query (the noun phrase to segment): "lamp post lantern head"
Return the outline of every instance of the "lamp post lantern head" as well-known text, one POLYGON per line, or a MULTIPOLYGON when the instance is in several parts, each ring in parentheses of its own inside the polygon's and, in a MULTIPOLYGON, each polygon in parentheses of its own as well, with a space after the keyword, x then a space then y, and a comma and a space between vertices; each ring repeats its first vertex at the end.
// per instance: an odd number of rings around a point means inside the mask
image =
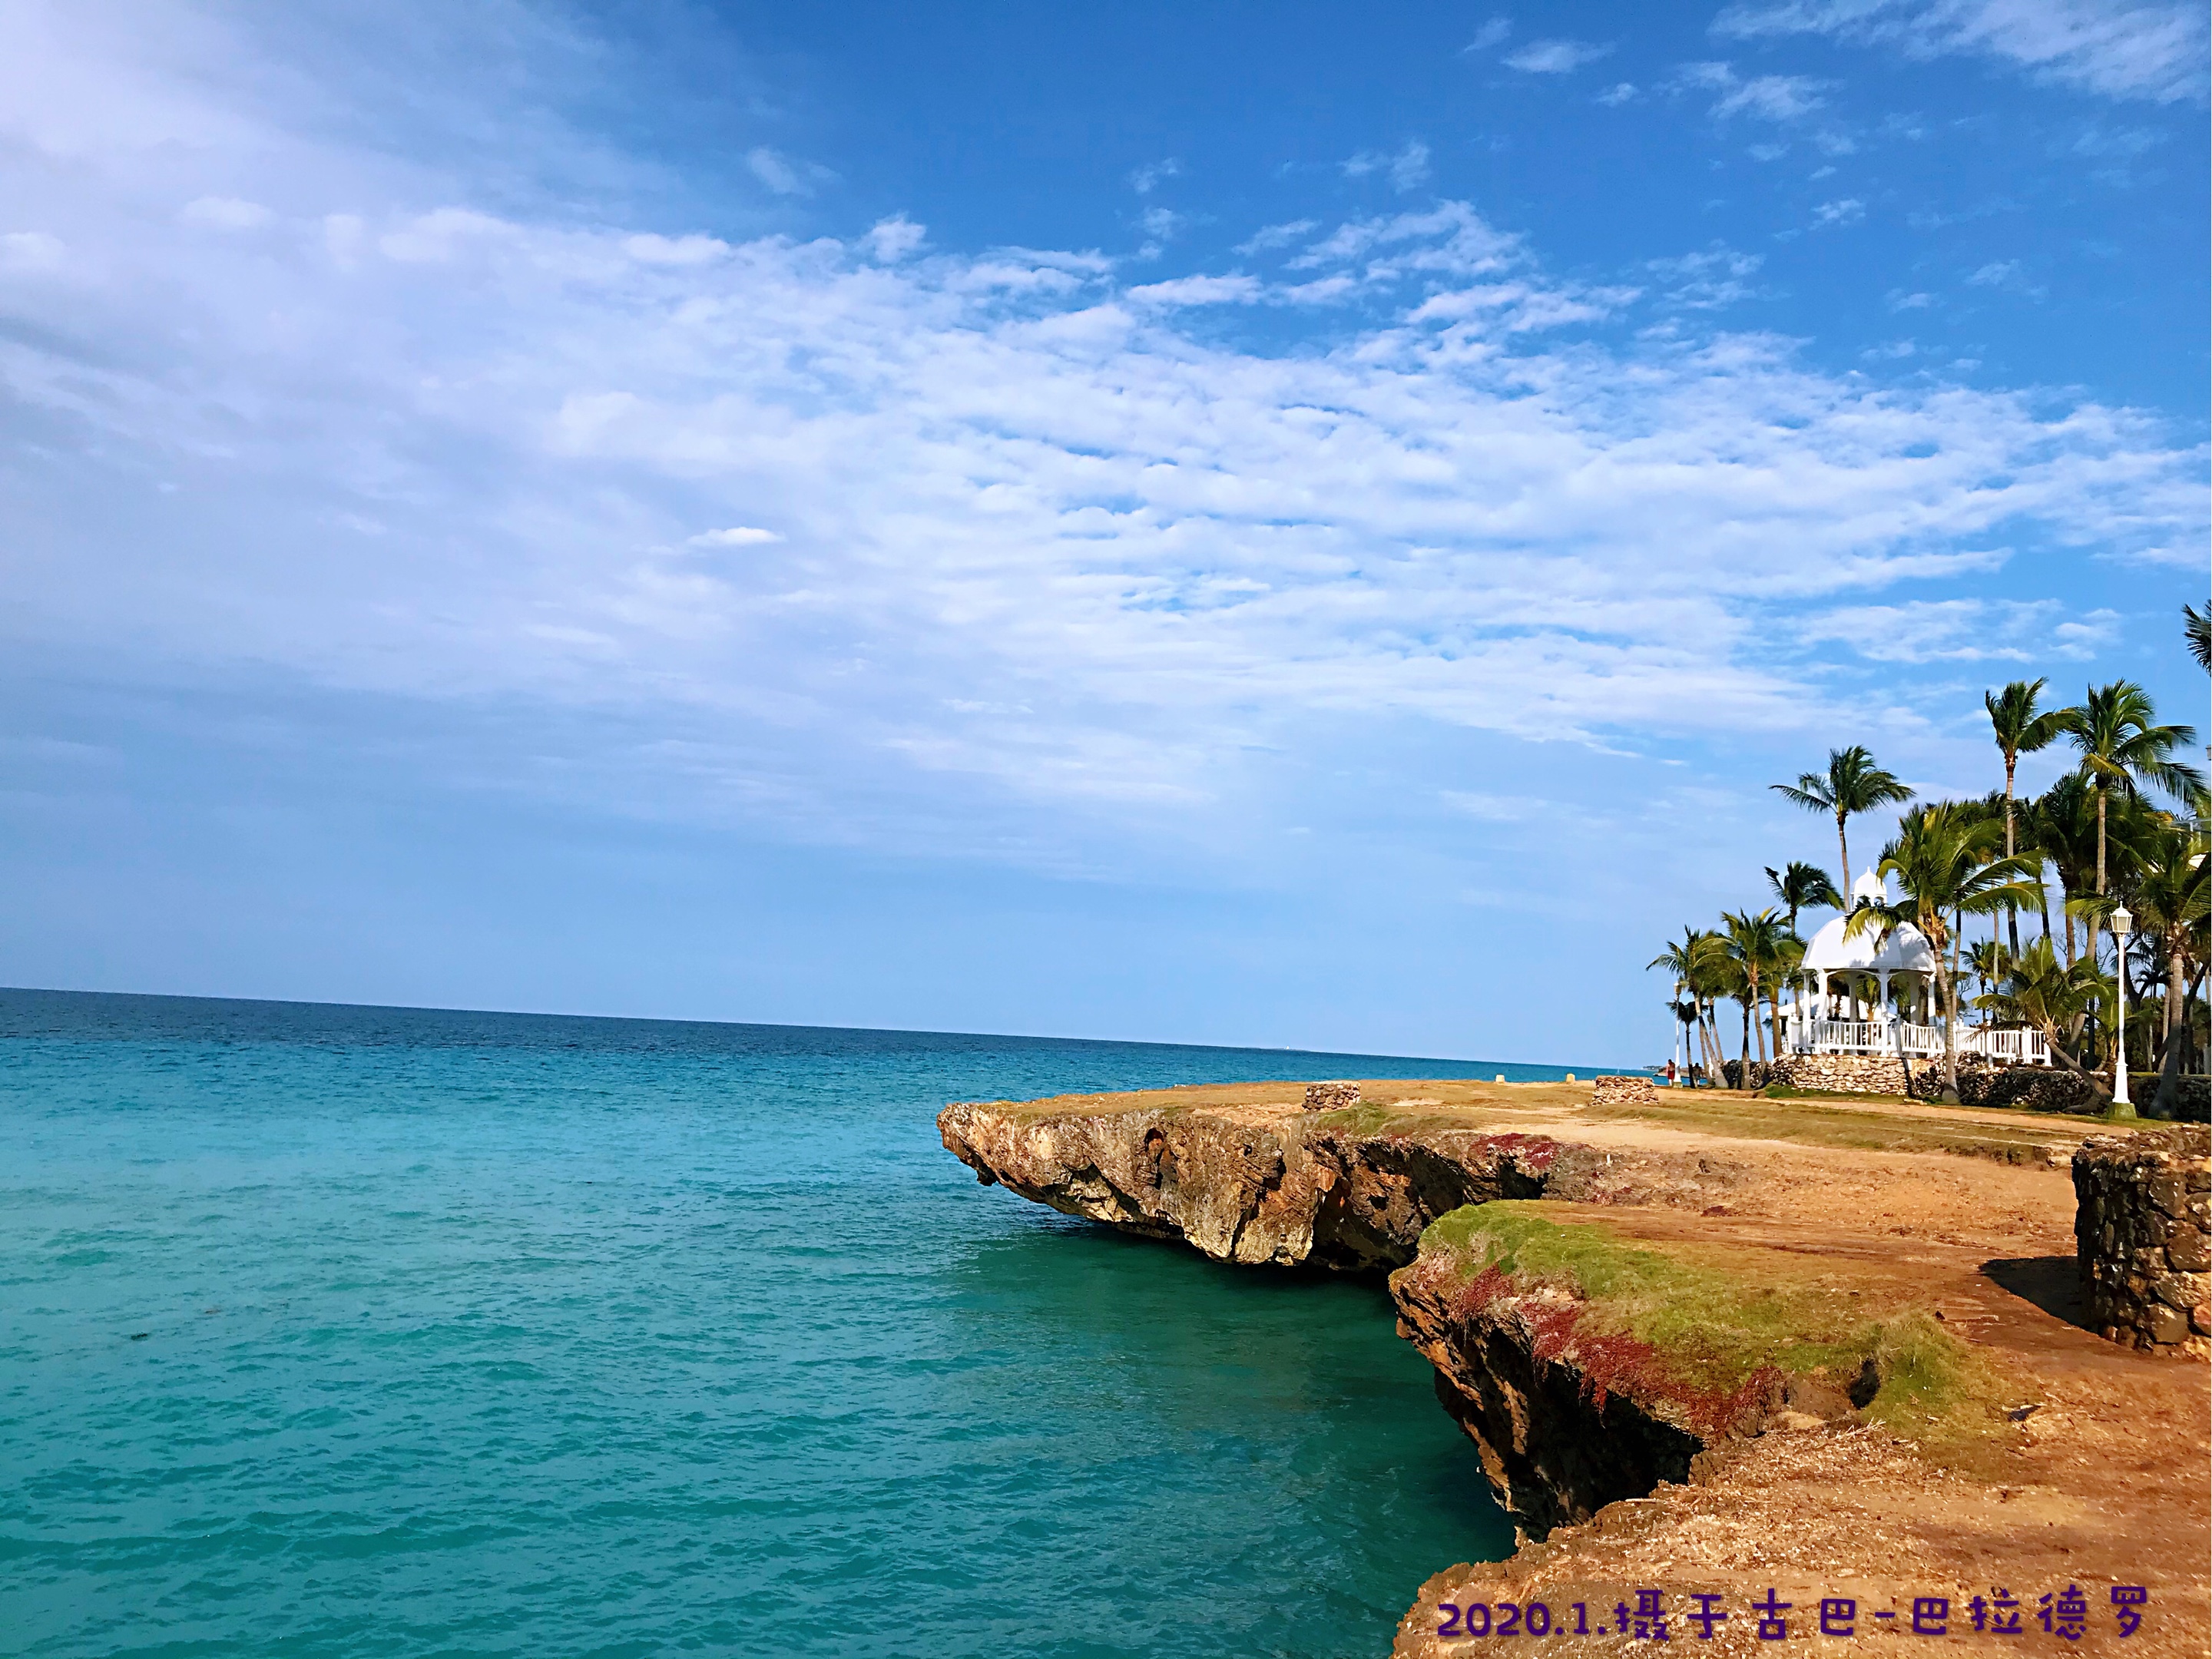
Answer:
POLYGON ((2134 918, 2130 911, 2123 905, 2114 909, 2108 921, 2112 931, 2117 939, 2125 939, 2131 933, 2134 918))

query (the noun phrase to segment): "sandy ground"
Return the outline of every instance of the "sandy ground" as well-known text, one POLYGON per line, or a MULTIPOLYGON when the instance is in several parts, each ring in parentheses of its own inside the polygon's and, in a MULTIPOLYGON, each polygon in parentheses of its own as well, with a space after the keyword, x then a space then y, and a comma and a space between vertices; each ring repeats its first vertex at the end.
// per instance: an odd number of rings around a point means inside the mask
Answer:
POLYGON ((2212 1378, 2202 1363, 2142 1355, 2102 1340, 2079 1323, 2069 1172, 1947 1153, 1874 1153, 1717 1137, 1688 1137, 1753 1163, 1757 1174, 1714 1212, 1613 1211, 1607 1224, 1655 1241, 1705 1240, 1796 1256, 1776 1274, 1796 1278, 1808 1254, 1877 1304, 1928 1307, 2018 1381, 2021 1418, 1992 1481, 1947 1473, 1879 1428, 1770 1434, 1746 1445, 1696 1485, 1663 1487, 1650 1499, 1610 1506, 1584 1528, 1561 1530, 1507 1563, 1449 1570, 1430 1582, 1400 1633, 1399 1656, 1467 1655, 1501 1644, 1501 1638, 1439 1640, 1437 1604, 1541 1600, 1556 1613, 1577 1601, 1609 1626, 1621 1604, 1631 1609, 1631 1632, 1545 1639, 1542 1647, 1565 1652, 1651 1651, 1654 1642, 1633 1635, 1637 1590, 1657 1588, 1674 1614, 1669 1636, 1709 1651, 1776 1651, 1750 1607, 1771 1589, 1793 1606, 1780 1641, 1840 1650, 1864 1642, 1918 1651, 1941 1622, 1947 1644, 2006 1651, 2212 1655, 2207 1556, 2212 1553, 2212 1378), (1995 1604, 2002 1591, 2024 1606, 2019 1635, 1973 1629, 1971 1598, 1995 1604), (2052 1596, 2054 1620, 2070 1585, 2089 1607, 2079 1640, 2042 1628, 2040 1598, 2052 1596), (1850 1638, 1819 1635, 1823 1598, 1850 1598, 1860 1608, 1850 1638), (2115 1584, 2144 1589, 2141 1627, 2124 1639, 2111 1595, 2115 1584), (1680 1616, 1705 1604, 1731 1614, 1705 1638, 1680 1616), (1953 1611, 1940 1618, 1924 1598, 1944 1598, 1953 1611))

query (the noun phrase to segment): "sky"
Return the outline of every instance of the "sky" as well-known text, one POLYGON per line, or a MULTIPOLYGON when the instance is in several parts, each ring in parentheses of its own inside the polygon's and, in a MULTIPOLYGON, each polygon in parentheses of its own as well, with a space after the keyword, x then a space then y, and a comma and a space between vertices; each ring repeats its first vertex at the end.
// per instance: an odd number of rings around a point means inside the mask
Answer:
MULTIPOLYGON (((2202 7, 2134 0, 1749 0, 1720 5, 576 4, 0 3, 0 982, 30 986, 1230 1043, 1537 1061, 1653 1062, 1674 1030, 1648 961, 1680 927, 1765 900, 1764 866, 1834 859, 1833 830, 1766 789, 1860 742, 1928 798, 2000 785, 1982 692, 2043 675, 2057 701, 2124 676, 2202 728, 2207 694, 2178 623, 2207 593, 2207 32, 2202 7)), ((1855 867, 1889 826, 1854 824, 1855 867)))

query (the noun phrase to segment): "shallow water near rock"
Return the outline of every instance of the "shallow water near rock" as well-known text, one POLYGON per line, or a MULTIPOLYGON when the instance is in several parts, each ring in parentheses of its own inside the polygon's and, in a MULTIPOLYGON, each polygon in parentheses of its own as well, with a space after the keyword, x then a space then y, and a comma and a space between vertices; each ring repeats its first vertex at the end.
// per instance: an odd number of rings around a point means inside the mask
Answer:
POLYGON ((1182 1248, 1126 1238, 982 1188, 938 1145, 933 1115, 944 1101, 1283 1076, 1559 1075, 1547 1068, 1096 1042, 3 992, 0 993, 0 1622, 18 1656, 637 1656, 680 1652, 842 1656, 1379 1656, 1424 1577, 1454 1560, 1502 1558, 1513 1536, 1376 1283, 1210 1264, 1182 1248))

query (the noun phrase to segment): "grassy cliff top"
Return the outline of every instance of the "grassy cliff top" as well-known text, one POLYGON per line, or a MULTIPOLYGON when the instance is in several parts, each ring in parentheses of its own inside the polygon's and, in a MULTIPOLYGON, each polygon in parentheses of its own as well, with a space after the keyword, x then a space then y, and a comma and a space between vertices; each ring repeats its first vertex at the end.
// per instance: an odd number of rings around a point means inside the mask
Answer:
POLYGON ((1461 1305, 1471 1309, 1499 1297, 1547 1292, 1574 1305, 1560 1340, 1650 1389, 1683 1399, 1692 1411, 1736 1395, 1771 1369, 1863 1400, 1863 1419, 1882 1424, 1942 1463, 1976 1467, 2008 1443, 2004 1408, 2023 1386, 1986 1354, 1948 1331, 1906 1271, 1878 1252, 1808 1250, 1805 1240, 1755 1226, 1730 1237, 1730 1224, 1546 1202, 1499 1201, 1454 1210, 1424 1232, 1418 1263, 1401 1271, 1440 1276, 1460 1285, 1461 1305), (1879 1380, 1868 1401, 1863 1382, 1879 1380))

